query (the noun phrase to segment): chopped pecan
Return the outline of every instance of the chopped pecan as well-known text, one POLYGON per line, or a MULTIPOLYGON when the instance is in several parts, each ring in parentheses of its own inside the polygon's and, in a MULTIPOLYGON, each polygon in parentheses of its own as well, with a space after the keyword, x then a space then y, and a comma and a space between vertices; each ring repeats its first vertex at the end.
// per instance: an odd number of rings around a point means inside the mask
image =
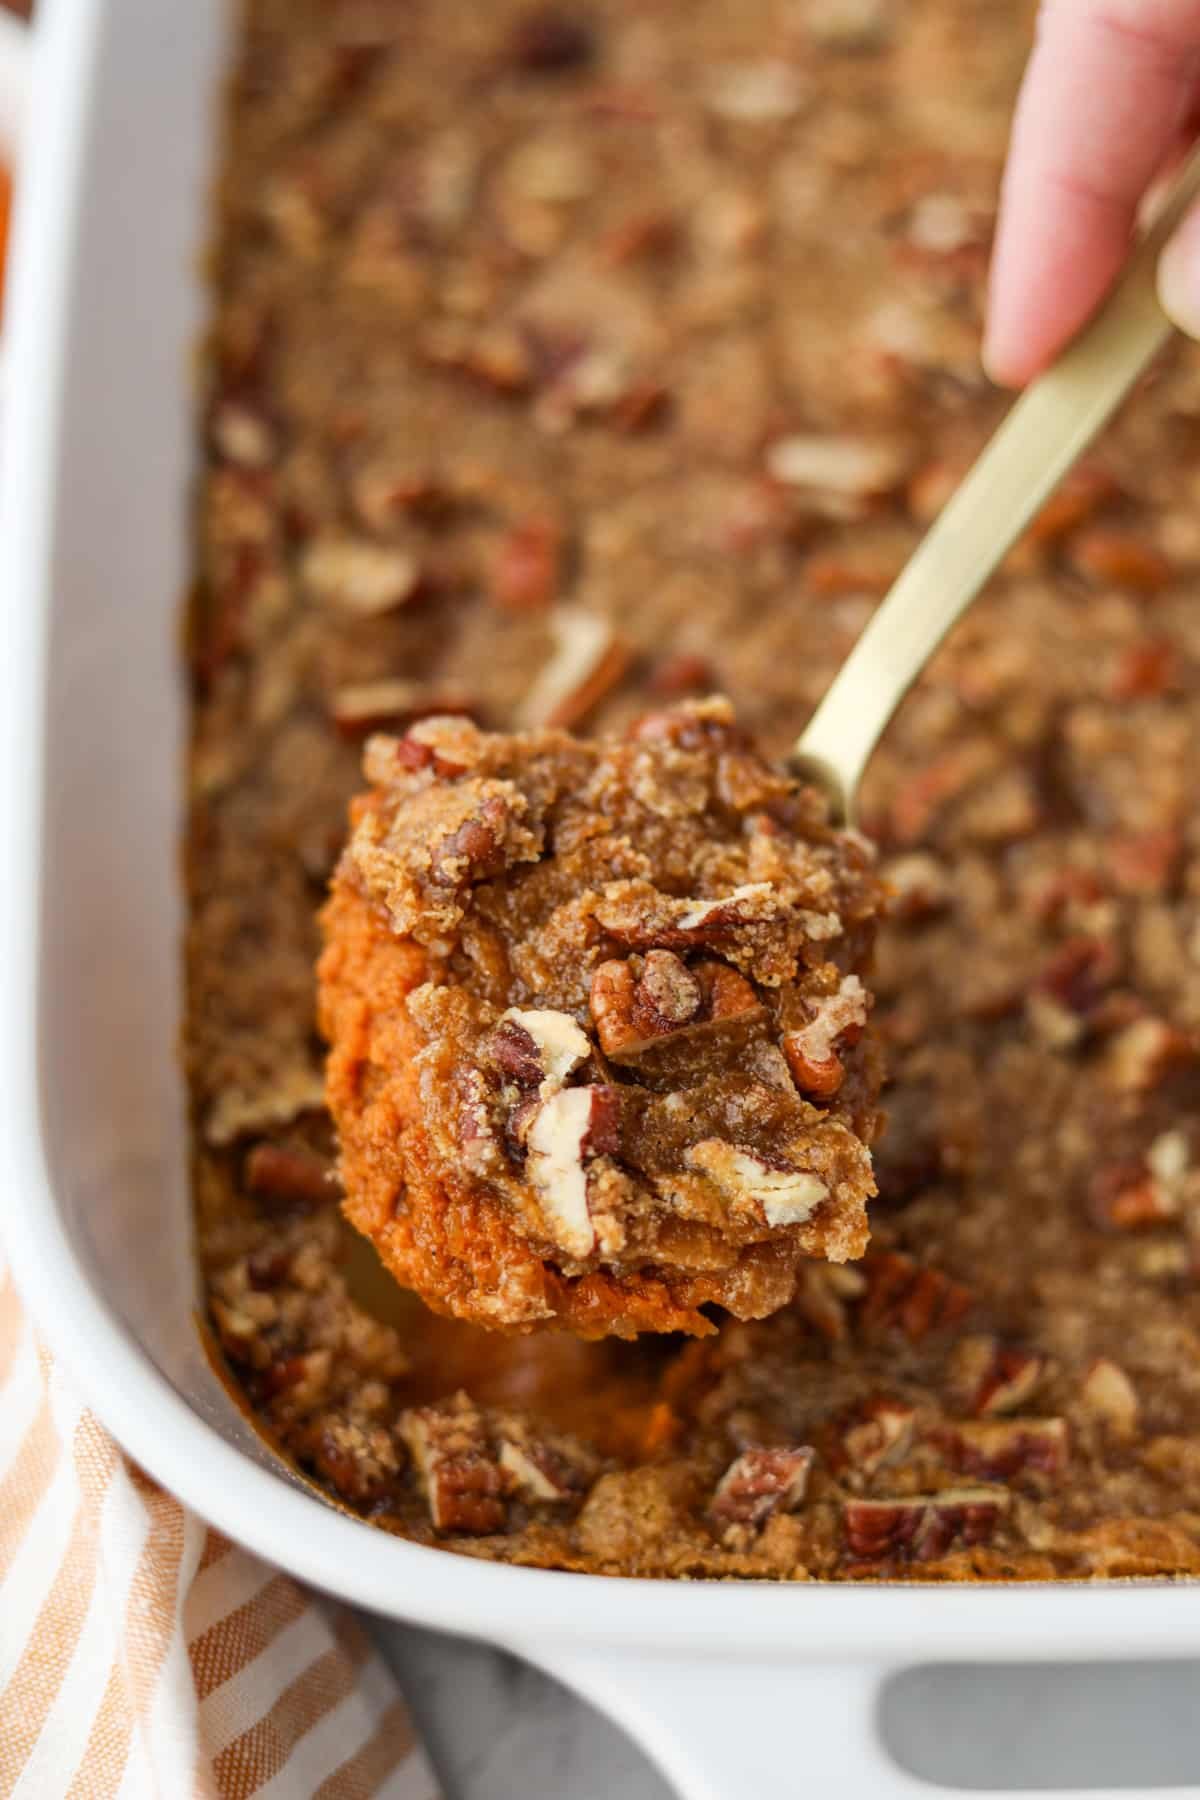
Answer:
POLYGON ((310 1151, 263 1142, 252 1146, 244 1163, 244 1179, 249 1192, 274 1200, 305 1205, 321 1204, 336 1197, 330 1166, 326 1160, 310 1151))
POLYGON ((836 993, 809 1003, 813 1015, 806 1027, 783 1034, 781 1045, 796 1084, 801 1091, 820 1099, 829 1098, 839 1092, 846 1071, 835 1049, 839 1042, 855 1042, 867 1020, 867 997, 859 977, 850 975, 843 978, 836 993))
POLYGON ((227 398, 218 403, 214 411, 211 430, 215 448, 225 460, 245 469, 263 469, 270 465, 276 454, 276 435, 269 420, 262 411, 245 400, 227 398))
POLYGON ((598 1470, 597 1458, 576 1440, 559 1435, 536 1431, 524 1419, 512 1418, 505 1421, 498 1432, 500 1468, 505 1472, 510 1490, 528 1504, 566 1504, 579 1500, 593 1481, 598 1470))
POLYGON ((434 848, 431 858, 431 877, 439 886, 459 886, 465 883, 478 883, 500 874, 507 865, 506 837, 511 812, 502 798, 493 794, 483 798, 477 815, 470 817, 443 838, 434 848))
POLYGON ((1140 1410, 1137 1392, 1125 1370, 1113 1360, 1101 1357, 1091 1364, 1083 1379, 1079 1398, 1082 1411, 1101 1422, 1119 1436, 1131 1436, 1137 1429, 1140 1410))
POLYGON ((545 726, 566 729, 576 728, 623 680, 633 658, 629 646, 615 634, 610 624, 595 614, 566 609, 554 618, 555 652, 536 679, 520 710, 520 722, 527 727, 545 726))
POLYGON ((352 538, 319 537, 310 544, 301 560, 301 577, 307 589, 319 601, 354 615, 368 617, 393 611, 411 599, 420 585, 420 570, 416 558, 407 550, 352 538))
POLYGON ((407 1410, 400 1415, 398 1429, 410 1452, 424 1492, 433 1525, 437 1531, 484 1535, 505 1529, 504 1476, 493 1455, 480 1412, 463 1392, 441 1405, 407 1410))
POLYGON ((897 1554, 917 1563, 939 1559, 956 1541, 968 1546, 988 1543, 1009 1503, 1009 1495, 1001 1489, 983 1487, 945 1490, 938 1493, 871 1499, 848 1499, 843 1503, 842 1516, 846 1547, 854 1557, 876 1562, 897 1554))
POLYGON ((586 1034, 570 1014, 551 1009, 514 1009, 503 1015, 489 1038, 490 1055, 503 1073, 519 1087, 534 1089, 543 1097, 560 1087, 591 1053, 591 1044, 586 1034))
POLYGON ((715 680, 712 666, 703 655, 680 653, 665 658, 654 666, 647 679, 650 691, 662 698, 675 699, 706 692, 714 686, 715 680))
POLYGON ((1089 520, 1106 505, 1119 497, 1120 489, 1115 479, 1104 470, 1094 465, 1078 465, 1068 474, 1052 497, 1041 509, 1030 528, 1030 535, 1035 542, 1043 544, 1056 543, 1089 520))
POLYGON ((598 261, 611 267, 618 267, 631 262, 664 254, 674 248, 679 238, 678 222, 667 211, 635 214, 606 233, 597 246, 598 261))
POLYGON ((536 515, 512 527, 502 538, 493 559, 489 576, 489 595, 495 603, 506 610, 517 612, 535 611, 549 606, 558 596, 562 572, 562 531, 556 520, 536 515))
POLYGON ((891 859, 882 872, 891 896, 889 911, 891 916, 906 923, 925 920, 944 910, 951 898, 950 878, 946 866, 930 853, 915 851, 891 859))
POLYGON ((881 1252, 868 1255, 861 1266, 868 1286, 859 1314, 863 1326, 878 1330, 897 1329, 913 1343, 921 1342, 932 1333, 958 1323, 971 1308, 974 1298, 970 1290, 938 1270, 922 1266, 901 1252, 881 1252))
POLYGON ((1161 1179, 1144 1159, 1128 1158, 1105 1165, 1094 1172, 1088 1185, 1087 1208, 1091 1221, 1102 1230, 1122 1232, 1152 1227, 1171 1221, 1179 1213, 1179 1200, 1173 1181, 1161 1179))
POLYGON ((1063 1473, 1068 1459, 1068 1427, 1063 1418, 1019 1418, 1011 1419, 981 1419, 958 1423, 938 1434, 938 1440, 953 1466, 969 1475, 1002 1480, 1031 1472, 1053 1477, 1063 1473))
POLYGON ((360 1505, 379 1500, 390 1488, 400 1470, 400 1456, 393 1436, 385 1427, 335 1419, 320 1430, 310 1452, 317 1470, 326 1477, 343 1498, 353 1504, 360 1505))
POLYGON ((519 70, 538 75, 553 75, 577 71, 592 61, 595 47, 592 31, 580 15, 564 7, 546 5, 531 10, 516 22, 509 44, 509 57, 519 70))
POLYGON ((721 1191, 735 1201, 756 1207, 770 1227, 787 1227, 805 1222, 830 1193, 826 1183, 812 1172, 770 1164, 761 1156, 718 1139, 703 1139, 685 1153, 688 1165, 711 1179, 721 1191))
POLYGON ((809 1445, 792 1448, 749 1448, 735 1458, 718 1481, 708 1509, 710 1520, 719 1527, 742 1526, 761 1527, 773 1514, 795 1510, 804 1500, 815 1453, 809 1445))
MULTIPOLYGON (((377 731, 395 730, 420 717, 455 713, 468 715, 475 711, 465 694, 446 689, 431 690, 418 682, 397 677, 346 685, 335 690, 330 703, 330 713, 336 731, 347 739, 356 740, 377 731)), ((428 747, 415 745, 411 747, 418 752, 418 764, 433 761, 428 747)))
POLYGON ((795 435, 776 440, 768 449, 765 468, 773 480, 785 486, 827 492, 843 498, 864 500, 890 492, 903 480, 908 462, 908 448, 897 439, 835 438, 795 435))
POLYGON ((1165 893, 1171 885, 1183 848, 1179 831, 1168 828, 1112 837, 1106 840, 1104 847, 1104 865, 1115 888, 1124 894, 1154 896, 1165 893))
POLYGON ((794 1304, 809 1326, 828 1342, 837 1343, 845 1340, 848 1329, 847 1302, 860 1299, 866 1289, 866 1281, 858 1270, 847 1266, 811 1263, 801 1269, 794 1304))
POLYGON ((1195 1059, 1197 1051, 1193 1040, 1166 1021, 1155 1017, 1144 1017, 1129 1024, 1110 1040, 1105 1061, 1105 1074, 1111 1085, 1119 1091, 1132 1093, 1145 1092, 1157 1086, 1173 1068, 1195 1059))
POLYGON ((790 910, 789 905, 768 882, 744 884, 721 898, 693 900, 659 894, 619 893, 606 896, 595 906, 594 917, 609 937, 631 949, 646 950, 657 948, 683 949, 694 946, 720 946, 753 927, 776 922, 790 910))
POLYGON ((984 1333, 963 1338, 951 1354, 948 1369, 951 1386, 961 1405, 977 1416, 1002 1415, 1016 1410, 1030 1399, 1046 1375, 1045 1357, 984 1333))
POLYGON ((915 1408, 888 1395, 875 1395, 865 1401, 842 1433, 841 1453, 847 1463, 869 1476, 888 1463, 902 1460, 912 1445, 916 1415, 915 1408))
POLYGON ((810 99, 812 92, 810 81, 791 63, 775 58, 729 63, 715 69, 709 86, 708 103, 715 115, 727 121, 754 123, 776 122, 793 117, 810 99))
POLYGON ((537 1191, 550 1237, 570 1256, 583 1259, 595 1250, 597 1234, 588 1203, 589 1163, 598 1156, 613 1155, 619 1147, 620 1095, 616 1088, 585 1086, 559 1090, 537 1104, 525 1133, 528 1178, 537 1191))
POLYGON ((1164 639, 1150 639, 1123 647, 1117 658, 1111 674, 1108 691, 1111 697, 1119 700, 1157 697, 1168 691, 1177 681, 1179 673, 1179 658, 1175 645, 1164 639))
POLYGON ((1097 1005, 1118 974, 1120 964, 1118 948, 1110 939, 1078 936, 1067 939, 1055 951, 1036 978, 1035 986, 1074 1014, 1084 1016, 1097 1005))
POLYGON ((1072 541, 1068 553, 1071 564, 1080 573, 1096 582, 1126 588, 1137 594, 1151 596, 1169 586, 1174 577, 1174 570, 1168 558, 1144 538, 1132 531, 1097 525, 1081 531, 1072 541))

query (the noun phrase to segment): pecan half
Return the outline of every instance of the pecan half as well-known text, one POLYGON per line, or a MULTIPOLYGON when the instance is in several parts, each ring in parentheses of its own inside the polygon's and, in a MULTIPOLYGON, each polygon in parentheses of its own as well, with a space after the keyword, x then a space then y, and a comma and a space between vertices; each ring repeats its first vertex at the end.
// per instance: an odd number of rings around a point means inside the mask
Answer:
POLYGON ((945 1553, 956 1540, 966 1546, 988 1543, 1009 1503, 1009 1495, 1001 1489, 981 1488, 948 1489, 939 1493, 875 1499, 848 1499, 843 1503, 842 1520, 846 1546, 853 1556, 874 1562, 898 1554, 914 1562, 934 1561, 945 1553))
POLYGON ((492 1454, 480 1412, 464 1393, 441 1405, 407 1410, 400 1415, 397 1427, 410 1452, 425 1495, 433 1525, 439 1531, 483 1535, 503 1530, 505 1523, 503 1474, 492 1454))
POLYGON ((804 1500, 815 1453, 809 1445, 793 1448, 749 1448, 733 1460, 716 1485, 708 1510, 709 1518, 721 1528, 736 1525, 760 1527, 775 1513, 796 1510, 804 1500))
POLYGON ((763 1010, 752 986, 734 970, 716 962, 703 962, 690 969, 674 952, 656 948, 641 958, 607 961, 597 968, 591 985, 590 1008, 603 1049, 615 1062, 633 1060, 652 1047, 697 1027, 757 1014, 763 1010))

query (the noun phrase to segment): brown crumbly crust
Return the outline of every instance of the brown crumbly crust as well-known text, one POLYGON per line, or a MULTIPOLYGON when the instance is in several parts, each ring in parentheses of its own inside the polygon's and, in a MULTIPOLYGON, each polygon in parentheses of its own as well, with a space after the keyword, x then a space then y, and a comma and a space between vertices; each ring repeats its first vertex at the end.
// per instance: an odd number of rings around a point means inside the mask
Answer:
POLYGON ((823 825, 820 798, 766 765, 737 729, 728 703, 716 699, 649 716, 624 738, 586 744, 557 731, 486 735, 464 720, 431 720, 367 746, 372 790, 354 805, 354 826, 324 918, 327 947, 320 965, 320 1018, 331 1045, 326 1092, 339 1135, 346 1216, 373 1241, 393 1275, 438 1309, 495 1329, 569 1328, 589 1337, 649 1330, 712 1333, 705 1304, 757 1318, 790 1301, 805 1257, 855 1258, 864 1251, 880 1069, 861 978, 873 941, 881 891, 865 846, 823 825))
POLYGON ((624 0, 492 0, 248 0, 229 135, 193 640, 188 1057, 194 1097, 198 1240, 214 1330, 252 1413, 321 1488, 387 1530, 489 1559, 624 1574, 792 1579, 1037 1579, 1200 1574, 1200 854, 1195 789, 1200 757, 1200 550, 1194 462, 1200 359, 1177 343, 1011 557, 906 704, 873 762, 863 807, 896 897, 871 980, 890 1070, 867 1257, 808 1269, 791 1306, 700 1340, 488 1334, 423 1309, 341 1218, 315 1022, 316 920, 361 777, 362 734, 465 708, 486 728, 616 732, 671 699, 721 690, 769 756, 782 758, 876 601, 1005 407, 978 368, 983 286, 1001 160, 1033 11, 958 0, 668 0, 653 9, 624 0), (409 1416, 465 1393, 436 1442, 462 1445, 435 1473, 440 1505, 462 1494, 483 1536, 434 1520, 409 1416), (577 1473, 539 1485, 528 1470, 558 1456, 577 1473))

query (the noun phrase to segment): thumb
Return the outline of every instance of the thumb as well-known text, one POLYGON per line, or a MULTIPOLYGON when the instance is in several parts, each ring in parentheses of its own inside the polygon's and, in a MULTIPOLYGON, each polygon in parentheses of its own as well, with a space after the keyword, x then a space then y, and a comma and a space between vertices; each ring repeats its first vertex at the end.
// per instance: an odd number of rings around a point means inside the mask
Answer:
POLYGON ((1185 335, 1200 339, 1200 206, 1185 218, 1168 243, 1159 260, 1157 279, 1159 299, 1169 318, 1185 335))

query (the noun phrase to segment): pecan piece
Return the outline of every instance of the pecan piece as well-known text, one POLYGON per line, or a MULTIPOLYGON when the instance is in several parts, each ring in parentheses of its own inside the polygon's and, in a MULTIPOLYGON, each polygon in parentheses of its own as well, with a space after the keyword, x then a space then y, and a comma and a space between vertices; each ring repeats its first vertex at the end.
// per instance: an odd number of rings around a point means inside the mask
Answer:
POLYGON ((976 1416, 996 1416, 1016 1411, 1030 1399, 1047 1372, 1045 1358, 1034 1352, 1003 1343, 994 1336, 980 1334, 966 1337, 954 1348, 949 1368, 951 1386, 964 1407, 976 1416))
POLYGON ((1089 1184, 1087 1198, 1087 1212, 1092 1222, 1101 1230, 1121 1232, 1134 1231, 1162 1224, 1175 1218, 1179 1210, 1178 1201, 1171 1184, 1158 1179, 1144 1160, 1128 1159, 1108 1164, 1095 1171, 1089 1184))
POLYGON ((785 1227, 804 1223, 830 1194, 826 1183, 810 1171, 770 1165, 760 1156, 717 1139, 705 1139, 692 1146, 685 1155, 689 1166, 708 1176, 722 1192, 736 1202, 755 1207, 770 1227, 785 1227))
POLYGON ((1095 582, 1125 588, 1142 595, 1154 595, 1169 586, 1174 577, 1173 565, 1158 549, 1134 532, 1112 527, 1096 525, 1081 532, 1074 538, 1069 550, 1069 559, 1075 570, 1095 582))
POLYGON ((597 1233, 588 1205, 589 1162, 601 1155, 613 1155, 619 1146, 619 1091, 608 1087, 588 1086, 571 1089, 561 1089, 536 1105, 525 1132, 528 1177, 538 1194, 549 1236, 570 1256, 583 1259, 595 1250, 597 1233))
POLYGON ((774 923, 787 911, 787 904, 768 882, 741 885, 722 898, 707 900, 681 899, 659 894, 650 898, 639 895, 605 897, 596 905, 594 916, 605 932, 617 942, 631 949, 671 948, 682 949, 697 946, 719 946, 757 926, 774 923))
POLYGON ((749 1448, 735 1458, 718 1481, 708 1509, 709 1518, 719 1527, 742 1526, 759 1528, 774 1514, 796 1510, 804 1500, 815 1453, 809 1445, 792 1448, 749 1448))
POLYGON ((580 16, 565 8, 547 5, 533 9, 516 22, 509 45, 510 58, 516 67, 528 73, 541 75, 573 72, 587 65, 594 55, 594 42, 591 30, 580 16))
POLYGON ((437 885, 456 887, 466 883, 478 883, 500 874, 507 865, 506 838, 511 816, 509 808, 498 795, 489 795, 483 799, 478 814, 468 818, 440 841, 432 853, 431 876, 437 885))
MULTIPOLYGON (((398 729, 421 717, 454 714, 468 715, 474 711, 465 694, 449 689, 431 690, 416 681, 386 678, 377 681, 349 684, 334 690, 329 709, 333 724, 339 735, 353 741, 378 731, 398 729)), ((410 747, 418 753, 418 766, 434 759, 429 747, 415 744, 410 747)))
POLYGON ((510 529, 501 540, 491 566, 489 580, 489 596, 501 608, 514 612, 537 611, 550 605, 558 595, 562 570, 562 531, 553 519, 539 516, 528 519, 510 529))
POLYGON ((1080 1391, 1080 1405, 1083 1411, 1109 1428, 1118 1436, 1131 1437, 1137 1429, 1140 1408, 1137 1392, 1125 1371, 1114 1361, 1101 1357, 1094 1361, 1086 1373, 1080 1391))
POLYGON ((585 1447, 566 1437, 536 1432, 523 1420, 513 1419, 506 1422, 499 1433, 499 1465, 505 1472, 511 1491, 528 1504, 564 1504, 579 1501, 599 1471, 597 1460, 585 1447))
POLYGON ((441 1405, 407 1410, 400 1415, 398 1429, 412 1456, 436 1531, 482 1535, 504 1530, 503 1474, 492 1454, 481 1414, 465 1393, 441 1405))
POLYGON ((275 459, 277 447, 274 429, 265 414, 246 401, 226 397, 214 410, 211 429, 214 447, 225 460, 245 469, 258 470, 268 467, 275 459))
POLYGON ((591 1053, 591 1044, 586 1034, 571 1015, 554 1009, 523 1009, 511 1008, 501 1017, 489 1040, 491 1055, 503 1073, 521 1087, 534 1088, 543 1099, 559 1088, 591 1053))
POLYGON ((867 997, 859 977, 850 974, 843 979, 836 993, 811 1003, 814 1016, 804 1028, 783 1034, 781 1045, 797 1087, 803 1092, 820 1099, 830 1098, 839 1092, 846 1071, 835 1049, 839 1041, 854 1042, 865 1027, 867 1016, 867 997))
POLYGON ((933 1332, 958 1323, 974 1303, 972 1292, 937 1269, 923 1267, 901 1252, 882 1252, 865 1257, 862 1268, 867 1280, 867 1292, 860 1311, 861 1322, 870 1329, 897 1329, 913 1343, 921 1342, 933 1332))
POLYGON ((866 1400, 842 1435, 841 1451, 847 1463, 868 1476, 888 1463, 902 1460, 912 1445, 916 1413, 912 1406, 886 1395, 877 1395, 866 1400))
POLYGON ((1038 1419, 983 1419, 959 1423, 939 1434, 939 1441, 953 1467, 966 1473, 983 1478, 1008 1479, 1022 1473, 1036 1473, 1054 1477, 1064 1472, 1069 1452, 1067 1421, 1058 1417, 1038 1419))
POLYGON ((300 573, 305 586, 316 599, 354 616, 371 617, 392 611, 411 599, 419 587, 420 571, 415 557, 405 550, 357 539, 317 538, 304 553, 300 573))
POLYGON ((691 969, 671 950, 650 950, 644 958, 606 961, 597 968, 591 985, 590 1006, 602 1047, 615 1062, 633 1060, 652 1047, 703 1026, 758 1014, 763 1010, 752 986, 734 970, 714 962, 704 962, 691 969))
POLYGON ((957 1540, 968 1547, 989 1542, 1003 1513, 1008 1509, 1009 1497, 1003 1490, 981 1487, 945 1490, 939 1493, 874 1499, 847 1499, 843 1505, 842 1518, 846 1546, 853 1556, 875 1562, 897 1553, 916 1563, 936 1560, 957 1540))
POLYGON ((1143 1093, 1155 1088, 1175 1066, 1195 1059, 1197 1052, 1195 1041, 1165 1021, 1154 1016, 1134 1020, 1111 1040, 1105 1061, 1105 1073, 1110 1084, 1120 1092, 1143 1093))
POLYGON ((555 647, 553 655, 537 677, 519 711, 522 726, 574 729, 622 682, 633 658, 629 645, 617 636, 609 623, 595 614, 565 609, 554 619, 555 647))
POLYGON ((335 1197, 336 1189, 332 1184, 330 1166, 326 1160, 309 1151, 262 1142, 253 1146, 247 1154, 243 1170, 245 1183, 251 1193, 271 1199, 308 1206, 321 1204, 335 1197))

